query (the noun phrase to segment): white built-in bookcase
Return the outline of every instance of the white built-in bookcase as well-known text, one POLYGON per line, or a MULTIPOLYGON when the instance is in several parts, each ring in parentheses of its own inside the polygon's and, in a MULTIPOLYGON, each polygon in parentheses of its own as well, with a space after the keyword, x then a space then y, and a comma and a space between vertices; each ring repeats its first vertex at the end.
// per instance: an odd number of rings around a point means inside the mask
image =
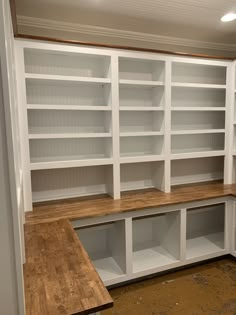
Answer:
POLYGON ((17 71, 22 133, 24 169, 25 201, 26 212, 32 209, 32 202, 109 193, 115 199, 119 199, 121 192, 139 189, 156 188, 169 193, 172 185, 195 183, 213 180, 221 180, 231 184, 233 164, 232 151, 233 125, 232 121, 233 93, 231 80, 233 71, 233 62, 191 58, 175 57, 156 54, 82 47, 34 42, 16 41, 17 71))

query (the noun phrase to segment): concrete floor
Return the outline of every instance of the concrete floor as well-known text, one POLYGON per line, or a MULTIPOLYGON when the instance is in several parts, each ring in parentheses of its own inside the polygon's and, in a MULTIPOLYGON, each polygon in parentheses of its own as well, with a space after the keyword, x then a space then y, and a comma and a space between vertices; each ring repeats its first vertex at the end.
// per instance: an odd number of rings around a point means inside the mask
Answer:
POLYGON ((110 290, 110 294, 114 300, 114 308, 101 312, 101 315, 203 315, 236 315, 236 261, 230 258, 223 258, 223 259, 202 265, 156 277, 151 279, 147 279, 137 283, 128 285, 110 290))

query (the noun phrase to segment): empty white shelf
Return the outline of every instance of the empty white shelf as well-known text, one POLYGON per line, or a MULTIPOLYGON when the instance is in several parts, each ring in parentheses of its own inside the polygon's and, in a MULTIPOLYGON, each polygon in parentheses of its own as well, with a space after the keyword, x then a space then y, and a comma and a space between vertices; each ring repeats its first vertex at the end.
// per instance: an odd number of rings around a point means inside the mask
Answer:
POLYGON ((226 111, 226 108, 224 107, 172 107, 171 110, 174 111, 187 111, 185 112, 192 111, 226 111))
POLYGON ((175 160, 179 159, 196 158, 207 157, 211 157, 224 156, 225 154, 225 150, 213 150, 211 151, 198 151, 194 152, 176 153, 172 153, 171 155, 171 159, 175 160))
POLYGON ((108 138, 112 136, 110 133, 70 133, 66 134, 29 134, 29 139, 55 139, 72 138, 108 138))
POLYGON ((123 80, 119 80, 119 84, 122 85, 132 85, 137 86, 141 85, 148 86, 163 86, 164 84, 164 83, 160 81, 156 81, 140 80, 127 80, 121 79, 123 80))
POLYGON ((203 134, 220 133, 224 133, 225 131, 225 129, 208 129, 204 130, 205 129, 201 130, 179 130, 171 131, 171 134, 173 135, 177 135, 194 134, 203 134))
POLYGON ((104 282, 110 280, 112 280, 120 276, 124 275, 124 273, 117 263, 113 257, 108 257, 101 259, 93 260, 93 264, 101 278, 104 282))
POLYGON ((86 159, 82 159, 76 160, 75 158, 71 159, 68 159, 68 157, 64 157, 64 160, 63 158, 59 161, 47 161, 41 162, 43 161, 38 162, 34 160, 30 165, 30 169, 33 170, 55 169, 66 168, 79 167, 86 166, 107 165, 113 164, 113 159, 109 158, 102 158, 86 159))
POLYGON ((168 266, 168 265, 178 261, 178 260, 162 247, 160 246, 155 246, 157 247, 147 248, 133 253, 133 272, 136 273, 141 272, 145 270, 154 269, 163 266, 168 266))
POLYGON ((157 107, 153 106, 145 106, 147 107, 139 106, 120 106, 120 111, 152 111, 150 112, 155 111, 164 111, 164 107, 158 106, 160 107, 156 106, 157 107))
POLYGON ((224 250, 224 234, 225 233, 221 232, 219 233, 215 233, 202 236, 187 240, 187 242, 186 247, 187 245, 186 253, 186 257, 187 259, 191 259, 197 257, 213 254, 224 250))
POLYGON ((197 88, 203 88, 210 89, 208 88, 215 89, 226 89, 226 85, 216 84, 211 84, 195 83, 172 83, 172 86, 175 87, 180 87, 197 88))
POLYGON ((33 80, 38 80, 53 81, 76 82, 93 83, 97 83, 106 84, 111 83, 111 79, 107 78, 103 78, 85 77, 68 76, 60 75, 56 75, 38 74, 32 74, 26 73, 25 76, 26 79, 33 80))
POLYGON ((27 107, 27 109, 44 110, 73 110, 78 111, 76 110, 87 111, 110 111, 113 109, 109 106, 96 106, 70 105, 54 105, 36 104, 28 104, 27 107))
POLYGON ((160 161, 164 161, 164 155, 147 155, 137 156, 136 155, 132 156, 124 157, 124 156, 120 158, 120 163, 132 163, 145 162, 160 161))
POLYGON ((154 136, 163 135, 164 133, 160 131, 159 132, 157 131, 145 131, 141 132, 121 132, 120 135, 122 137, 128 137, 143 136, 154 136))
POLYGON ((171 264, 179 260, 180 250, 180 214, 178 210, 173 212, 152 216, 133 219, 133 272, 139 272, 159 267, 165 265, 171 264))

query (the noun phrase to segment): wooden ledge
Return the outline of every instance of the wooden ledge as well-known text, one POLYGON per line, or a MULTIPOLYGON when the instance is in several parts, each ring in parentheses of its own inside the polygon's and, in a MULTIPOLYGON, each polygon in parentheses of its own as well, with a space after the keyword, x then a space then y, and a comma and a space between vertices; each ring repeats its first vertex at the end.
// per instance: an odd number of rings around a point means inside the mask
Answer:
POLYGON ((83 314, 90 314, 113 306, 113 302, 107 290, 92 264, 88 256, 67 219, 49 223, 25 226, 26 262, 24 266, 25 298, 27 315, 60 315, 83 314))
POLYGON ((88 200, 86 199, 77 198, 64 200, 39 203, 34 205, 33 212, 26 213, 26 224, 34 224, 50 222, 63 219, 69 220, 73 220, 97 217, 148 208, 152 208, 169 205, 173 205, 188 202, 198 201, 220 197, 236 195, 236 185, 224 185, 218 182, 210 182, 212 183, 174 187, 171 193, 166 193, 153 189, 145 191, 124 193, 120 200, 114 200, 108 196, 103 196, 88 200))

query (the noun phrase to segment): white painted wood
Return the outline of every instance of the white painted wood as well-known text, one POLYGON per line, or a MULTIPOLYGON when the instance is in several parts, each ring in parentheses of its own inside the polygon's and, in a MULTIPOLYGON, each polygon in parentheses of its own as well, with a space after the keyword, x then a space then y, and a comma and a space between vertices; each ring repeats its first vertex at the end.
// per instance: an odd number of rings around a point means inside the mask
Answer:
POLYGON ((112 80, 111 93, 112 115, 112 151, 114 164, 113 165, 113 198, 116 199, 120 199, 120 165, 119 161, 120 153, 120 142, 119 135, 120 131, 119 118, 119 87, 118 78, 119 74, 118 69, 119 66, 118 61, 118 57, 116 56, 112 56, 111 59, 111 70, 112 80))
POLYGON ((94 226, 76 230, 79 238, 83 244, 100 276, 104 282, 108 281, 123 275, 126 273, 126 258, 125 235, 125 223, 123 220, 112 223, 94 226))
POLYGON ((223 180, 224 176, 224 157, 209 157, 207 158, 200 158, 177 160, 173 160, 171 163, 171 185, 177 185, 195 183, 211 181, 216 180, 223 180))
POLYGON ((226 248, 225 245, 225 207, 224 203, 219 205, 206 207, 205 208, 187 209, 187 230, 186 235, 187 239, 186 252, 186 258, 190 259, 207 255, 215 252, 222 251, 226 248))
POLYGON ((236 206, 235 201, 232 201, 231 208, 231 226, 232 230, 230 231, 232 231, 231 236, 231 253, 235 258, 236 256, 236 206))
POLYGON ((163 191, 164 189, 164 179, 165 181, 164 172, 164 162, 145 162, 141 163, 133 163, 121 164, 121 191, 137 190, 142 189, 152 188, 156 188, 163 191))
POLYGON ((139 218, 133 220, 133 271, 134 273, 164 265, 170 264, 179 259, 180 225, 179 219, 180 213, 178 212, 174 213, 159 215, 161 216, 139 218))
POLYGON ((182 86, 176 86, 172 84, 172 110, 200 110, 207 110, 211 111, 216 110, 225 110, 225 89, 216 89, 196 87, 182 86))
POLYGON ((112 165, 87 166, 70 168, 69 164, 67 168, 61 169, 62 168, 39 170, 32 171, 32 181, 33 201, 37 202, 47 200, 52 200, 94 195, 103 194, 112 194, 112 190, 113 174, 112 165))
POLYGON ((224 130, 225 126, 225 113, 223 112, 204 112, 206 111, 201 112, 197 111, 198 112, 191 112, 185 111, 183 112, 172 112, 172 131, 178 131, 185 130, 189 131, 194 130, 198 130, 204 133, 204 130, 212 129, 214 130, 215 129, 224 130))
POLYGON ((224 167, 224 184, 232 184, 232 178, 233 180, 232 174, 233 158, 232 154, 233 142, 233 131, 234 125, 233 127, 234 113, 234 94, 235 74, 234 67, 231 65, 227 67, 227 80, 226 101, 226 107, 225 124, 226 128, 225 137, 225 147, 226 153, 224 167))
POLYGON ((25 49, 25 63, 26 61, 25 70, 26 73, 39 74, 59 75, 68 76, 75 76, 99 78, 106 78, 110 76, 110 60, 109 56, 103 56, 86 54, 82 54, 68 53, 57 51, 29 49, 25 49))
POLYGON ((0 2, 0 187, 1 212, 0 227, 0 246, 1 250, 0 269, 0 311, 2 314, 21 315, 25 315, 23 264, 25 260, 24 245, 24 215, 23 217, 24 210, 23 189, 21 149, 19 121, 19 112, 17 95, 15 65, 14 39, 9 1, 4 0, 0 2))
POLYGON ((218 134, 207 134, 203 135, 199 134, 183 135, 173 135, 172 137, 171 148, 171 152, 176 154, 187 153, 199 152, 214 151, 224 150, 225 149, 224 144, 224 134, 220 133, 218 134))

